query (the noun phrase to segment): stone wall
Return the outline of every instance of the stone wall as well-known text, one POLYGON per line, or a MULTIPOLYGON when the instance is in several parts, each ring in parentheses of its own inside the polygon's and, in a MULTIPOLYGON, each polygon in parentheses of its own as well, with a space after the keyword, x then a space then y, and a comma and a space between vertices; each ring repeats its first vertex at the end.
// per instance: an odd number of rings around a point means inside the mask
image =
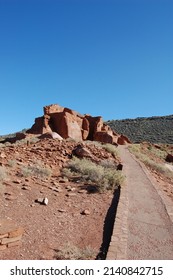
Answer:
POLYGON ((26 133, 41 134, 55 132, 59 134, 64 139, 68 138, 72 138, 78 141, 85 140, 98 141, 106 143, 117 144, 125 144, 131 142, 127 138, 119 135, 112 130, 108 125, 104 124, 103 120, 101 116, 93 117, 89 115, 82 115, 75 111, 68 108, 61 107, 57 104, 52 104, 43 108, 44 112, 43 116, 35 119, 35 123, 26 133))
POLYGON ((0 251, 15 246, 19 246, 21 243, 21 239, 24 232, 24 230, 23 228, 16 225, 13 221, 7 219, 5 220, 0 220, 0 251))

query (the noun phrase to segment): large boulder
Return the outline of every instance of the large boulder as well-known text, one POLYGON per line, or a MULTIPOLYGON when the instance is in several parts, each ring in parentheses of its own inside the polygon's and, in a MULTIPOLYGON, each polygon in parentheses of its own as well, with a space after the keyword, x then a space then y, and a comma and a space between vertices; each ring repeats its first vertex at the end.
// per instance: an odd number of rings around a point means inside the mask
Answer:
POLYGON ((78 145, 73 149, 72 154, 73 155, 74 155, 80 158, 85 158, 83 157, 88 158, 92 158, 92 154, 91 153, 87 148, 80 144, 78 145))
POLYGON ((100 142, 113 144, 114 140, 113 142, 113 136, 112 136, 107 133, 103 131, 96 131, 94 136, 94 140, 100 142))
POLYGON ((63 140, 63 139, 58 133, 54 132, 49 132, 42 134, 37 138, 42 139, 48 139, 46 138, 50 139, 54 139, 63 140))

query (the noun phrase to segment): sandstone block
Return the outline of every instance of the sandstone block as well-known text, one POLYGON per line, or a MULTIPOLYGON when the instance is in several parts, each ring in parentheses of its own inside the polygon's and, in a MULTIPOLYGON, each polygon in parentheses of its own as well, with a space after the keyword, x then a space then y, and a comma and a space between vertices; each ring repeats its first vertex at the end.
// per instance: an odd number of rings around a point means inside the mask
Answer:
POLYGON ((1 245, 0 243, 0 251, 2 251, 6 249, 8 247, 5 245, 1 245))
POLYGON ((8 248, 18 246, 22 245, 21 244, 21 240, 20 240, 7 244, 7 246, 8 248))
POLYGON ((4 238, 1 240, 1 244, 3 245, 7 244, 21 240, 22 236, 21 234, 20 236, 18 236, 10 238, 4 238))
POLYGON ((97 131, 94 136, 94 140, 97 141, 105 143, 109 143, 112 144, 113 142, 113 137, 107 133, 102 131, 97 131))
POLYGON ((83 147, 83 146, 79 144, 80 145, 78 145, 73 149, 72 154, 77 156, 81 158, 85 157, 92 158, 92 155, 88 149, 83 147))
POLYGON ((129 139, 125 136, 124 135, 120 135, 117 140, 117 143, 120 145, 126 145, 127 143, 131 143, 129 139))
POLYGON ((8 237, 8 233, 4 234, 0 234, 0 241, 3 237, 4 238, 8 237))
POLYGON ((13 238, 21 235, 24 233, 24 229, 21 227, 13 231, 9 232, 8 236, 9 238, 13 238))

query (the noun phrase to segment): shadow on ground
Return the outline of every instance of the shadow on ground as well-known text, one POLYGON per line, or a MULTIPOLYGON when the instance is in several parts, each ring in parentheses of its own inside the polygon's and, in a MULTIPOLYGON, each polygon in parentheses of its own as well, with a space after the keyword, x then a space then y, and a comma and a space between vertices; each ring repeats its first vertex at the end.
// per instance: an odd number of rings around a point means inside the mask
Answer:
POLYGON ((119 200, 120 194, 120 186, 114 191, 114 195, 111 204, 109 208, 106 216, 105 219, 103 233, 103 240, 101 245, 99 254, 97 255, 96 260, 105 260, 107 254, 113 231, 114 224, 116 216, 117 208, 119 200))

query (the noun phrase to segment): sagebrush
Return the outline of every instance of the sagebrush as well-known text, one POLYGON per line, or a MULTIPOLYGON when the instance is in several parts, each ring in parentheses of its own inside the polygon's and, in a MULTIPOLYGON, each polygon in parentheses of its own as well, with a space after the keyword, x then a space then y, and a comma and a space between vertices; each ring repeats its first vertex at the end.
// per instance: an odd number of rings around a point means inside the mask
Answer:
POLYGON ((51 168, 48 166, 44 166, 42 163, 38 162, 36 163, 35 163, 31 165, 23 166, 21 169, 22 174, 24 177, 35 176, 41 178, 49 177, 51 176, 52 172, 51 168))
POLYGON ((121 172, 122 171, 118 171, 114 168, 110 167, 106 167, 95 163, 90 160, 86 159, 81 159, 74 157, 73 159, 69 161, 67 167, 63 169, 63 174, 68 177, 73 177, 71 176, 76 175, 80 176, 83 181, 86 181, 90 183, 94 183, 98 186, 98 190, 101 191, 112 189, 122 184, 124 178, 121 172))

